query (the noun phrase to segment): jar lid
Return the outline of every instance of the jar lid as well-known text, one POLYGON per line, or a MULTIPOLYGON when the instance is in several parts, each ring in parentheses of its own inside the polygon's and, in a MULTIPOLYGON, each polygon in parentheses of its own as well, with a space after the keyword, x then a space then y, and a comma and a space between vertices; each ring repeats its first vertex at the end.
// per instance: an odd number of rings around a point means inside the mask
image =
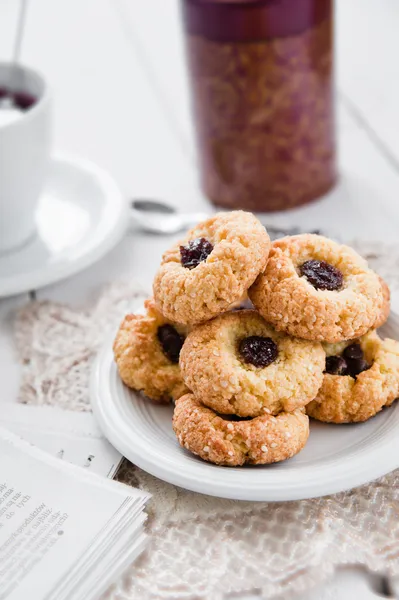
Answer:
POLYGON ((276 3, 276 0, 188 0, 194 3, 201 4, 267 4, 276 3))
POLYGON ((241 42, 258 41, 270 38, 296 35, 316 25, 328 17, 331 17, 333 8, 333 0, 183 0, 183 16, 186 29, 190 34, 203 36, 211 40, 222 42, 241 42))

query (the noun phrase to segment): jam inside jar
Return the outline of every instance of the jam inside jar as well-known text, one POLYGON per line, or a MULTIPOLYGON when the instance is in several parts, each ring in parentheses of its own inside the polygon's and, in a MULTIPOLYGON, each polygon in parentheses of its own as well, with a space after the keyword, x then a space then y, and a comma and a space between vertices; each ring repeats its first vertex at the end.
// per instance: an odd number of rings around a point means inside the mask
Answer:
POLYGON ((336 182, 333 71, 333 0, 182 0, 184 22, 203 190, 210 200, 218 206, 263 211, 288 209, 311 201, 329 191, 336 182))

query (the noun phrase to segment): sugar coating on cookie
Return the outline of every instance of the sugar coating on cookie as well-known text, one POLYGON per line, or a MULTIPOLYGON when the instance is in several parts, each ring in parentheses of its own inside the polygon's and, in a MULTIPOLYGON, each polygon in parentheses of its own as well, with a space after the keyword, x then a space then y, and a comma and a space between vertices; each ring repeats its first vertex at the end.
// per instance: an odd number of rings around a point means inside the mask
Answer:
POLYGON ((145 303, 146 315, 130 314, 126 316, 121 324, 116 336, 113 347, 115 360, 121 378, 128 387, 143 392, 147 397, 160 402, 169 402, 171 398, 176 399, 188 391, 183 382, 178 362, 180 348, 187 332, 185 327, 174 324, 167 320, 157 311, 153 299, 148 299, 145 303))
POLYGON ((379 280, 381 285, 383 297, 383 301, 381 310, 373 327, 376 329, 382 326, 387 320, 389 316, 390 312, 390 290, 388 285, 383 278, 379 276, 379 280))
POLYGON ((187 336, 180 354, 180 364, 183 378, 187 386, 204 404, 222 414, 236 414, 242 417, 253 417, 265 413, 276 414, 281 411, 292 411, 305 405, 315 397, 322 382, 325 363, 325 353, 320 343, 292 338, 283 333, 277 331, 254 310, 243 310, 223 314, 213 320, 198 326, 187 336))
MULTIPOLYGON (((399 342, 389 339, 382 340, 374 330, 355 341, 361 348, 369 367, 362 371, 355 377, 347 375, 324 374, 323 383, 315 399, 307 405, 306 410, 308 415, 318 420, 333 423, 345 423, 366 421, 377 413, 385 406, 390 406, 399 396, 399 342)), ((353 347, 353 341, 334 344, 323 344, 328 357, 342 356, 349 346, 353 347)))
POLYGON ((361 336, 374 326, 381 314, 383 306, 383 291, 378 277, 367 265, 366 261, 348 246, 341 245, 325 237, 313 234, 304 234, 285 238, 273 242, 265 272, 259 276, 249 291, 249 297, 261 314, 279 330, 304 339, 326 341, 332 343, 361 336))
POLYGON ((198 225, 189 231, 185 238, 164 253, 161 265, 155 277, 153 288, 155 301, 159 309, 165 317, 175 322, 186 324, 194 324, 206 321, 223 312, 240 299, 266 265, 270 247, 270 239, 265 229, 254 215, 240 210, 227 213, 219 213, 198 225))
POLYGON ((219 465, 232 466, 237 466, 245 464, 267 464, 282 461, 292 457, 304 447, 309 435, 309 422, 304 409, 297 409, 291 413, 281 413, 275 417, 267 414, 248 420, 229 421, 216 414, 213 410, 207 408, 191 394, 186 394, 176 401, 173 419, 173 428, 181 446, 205 460, 219 465))

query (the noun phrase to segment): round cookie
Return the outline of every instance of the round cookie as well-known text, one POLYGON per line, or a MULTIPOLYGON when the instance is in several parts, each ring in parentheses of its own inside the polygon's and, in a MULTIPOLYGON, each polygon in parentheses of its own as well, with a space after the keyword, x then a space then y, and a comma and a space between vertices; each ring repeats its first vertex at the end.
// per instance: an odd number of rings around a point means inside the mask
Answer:
POLYGON ((332 343, 361 336, 373 327, 381 313, 383 305, 383 291, 377 275, 368 268, 366 261, 350 248, 318 235, 312 234, 303 234, 277 240, 272 246, 265 272, 259 276, 255 283, 249 291, 249 296, 258 311, 279 330, 304 339, 326 341, 332 343))
POLYGON ((316 398, 306 406, 306 410, 308 415, 318 420, 333 423, 345 423, 365 421, 376 414, 385 406, 390 406, 399 396, 399 342, 389 339, 382 340, 374 330, 354 342, 343 342, 339 344, 323 344, 327 355, 326 362, 326 369, 331 372, 325 372, 323 382, 316 398))
POLYGON ((265 268, 270 248, 270 239, 265 229, 254 215, 240 210, 227 213, 219 213, 191 229, 184 239, 177 243, 163 255, 162 263, 155 277, 153 288, 156 304, 164 316, 173 321, 184 324, 194 324, 206 321, 227 310, 242 297, 261 271, 265 268))
POLYGON ((193 329, 186 339, 180 355, 180 365, 184 381, 193 394, 207 406, 220 413, 254 417, 265 413, 276 414, 282 411, 290 412, 305 405, 315 397, 322 382, 325 363, 325 354, 320 343, 291 338, 283 333, 275 331, 255 310, 243 310, 224 314, 193 329))
POLYGON ((390 312, 390 291, 389 287, 382 277, 379 276, 379 280, 381 285, 383 297, 383 301, 382 308, 378 317, 373 327, 375 329, 381 327, 387 320, 389 316, 390 312))
POLYGON ((146 315, 128 314, 121 324, 115 339, 113 347, 115 360, 121 378, 128 387, 142 392, 151 399, 162 402, 169 402, 171 398, 176 399, 188 391, 183 382, 178 362, 180 350, 186 334, 186 328, 169 322, 157 311, 153 299, 148 299, 145 303, 146 315))
POLYGON ((205 460, 219 465, 236 466, 246 464, 267 464, 285 460, 295 455, 304 447, 309 435, 309 421, 303 409, 298 409, 291 413, 281 413, 275 417, 265 414, 254 419, 233 421, 226 420, 201 404, 192 394, 186 394, 176 401, 173 419, 173 427, 181 446, 205 460))

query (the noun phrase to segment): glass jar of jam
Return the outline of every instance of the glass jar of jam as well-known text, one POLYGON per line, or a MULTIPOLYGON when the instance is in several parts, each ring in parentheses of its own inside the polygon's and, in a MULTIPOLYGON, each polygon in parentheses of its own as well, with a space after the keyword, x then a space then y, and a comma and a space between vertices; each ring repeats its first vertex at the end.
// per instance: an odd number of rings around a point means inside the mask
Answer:
POLYGON ((182 0, 184 25, 187 39, 187 48, 203 190, 214 204, 227 208, 242 208, 257 211, 269 211, 287 209, 309 202, 326 193, 336 182, 333 71, 333 0, 182 0))

